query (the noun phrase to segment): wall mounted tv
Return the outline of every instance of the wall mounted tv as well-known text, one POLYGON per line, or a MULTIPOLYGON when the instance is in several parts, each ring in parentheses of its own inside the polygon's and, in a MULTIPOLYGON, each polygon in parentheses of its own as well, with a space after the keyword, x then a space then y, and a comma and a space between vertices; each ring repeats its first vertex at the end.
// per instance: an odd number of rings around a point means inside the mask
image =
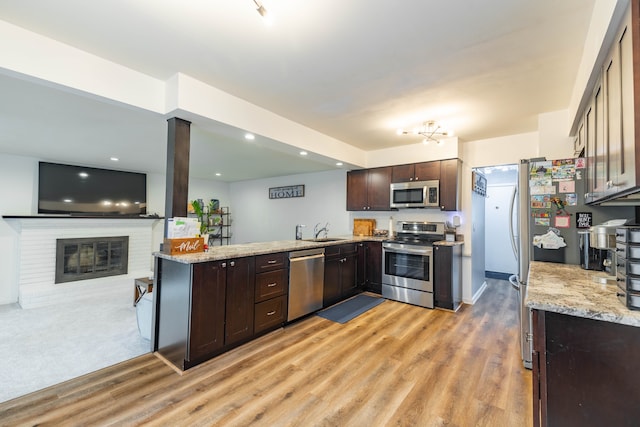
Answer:
POLYGON ((38 209, 38 214, 65 214, 95 216, 138 216, 146 214, 146 174, 44 162, 39 162, 38 209))

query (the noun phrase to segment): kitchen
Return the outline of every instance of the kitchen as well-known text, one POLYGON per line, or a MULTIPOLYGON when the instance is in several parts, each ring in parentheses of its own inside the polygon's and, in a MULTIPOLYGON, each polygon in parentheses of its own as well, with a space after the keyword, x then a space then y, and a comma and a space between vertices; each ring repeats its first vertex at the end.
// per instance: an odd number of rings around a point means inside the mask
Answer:
MULTIPOLYGON (((512 137, 501 137, 472 144, 462 144, 455 142, 449 149, 446 143, 437 149, 454 150, 450 152, 429 150, 420 161, 426 161, 450 158, 463 158, 462 183, 462 231, 467 241, 473 243, 473 228, 469 209, 471 167, 499 163, 503 156, 506 163, 515 159, 536 157, 540 151, 550 158, 563 158, 570 154, 571 148, 567 148, 568 139, 564 130, 566 122, 566 111, 553 114, 542 114, 534 134, 523 134, 512 137), (526 148, 515 149, 511 146, 516 140, 521 140, 526 148)), ((227 194, 235 194, 235 189, 242 187, 255 190, 256 197, 247 197, 248 202, 246 210, 240 205, 233 203, 236 223, 235 233, 250 229, 244 226, 250 223, 242 220, 242 215, 258 218, 256 229, 252 231, 257 235, 267 234, 275 229, 270 223, 273 219, 283 217, 276 212, 283 206, 290 206, 286 200, 280 206, 266 200, 265 189, 272 186, 299 184, 292 177, 271 178, 280 182, 276 185, 271 185, 268 181, 231 184, 227 194)), ((312 224, 329 221, 333 226, 336 234, 349 234, 354 215, 343 211, 336 214, 335 220, 324 215, 296 218, 277 228, 287 233, 287 237, 293 235, 292 225, 299 223, 312 224)), ((415 160, 415 147, 398 149, 394 152, 382 150, 370 154, 367 166, 372 166, 410 163, 415 160), (399 161, 395 161, 394 156, 403 158, 399 161)), ((310 210, 304 209, 310 205, 322 205, 322 198, 343 191, 345 171, 325 172, 330 178, 322 187, 326 189, 318 198, 303 200, 297 206, 308 212, 321 212, 316 209, 310 210)), ((482 287, 482 282, 474 282, 471 277, 473 255, 469 246, 465 244, 464 270, 465 278, 462 298, 467 302, 473 302, 482 287)), ((452 221, 454 217, 440 212, 428 212, 420 217, 435 221, 452 221)), ((382 224, 388 223, 389 217, 388 213, 376 213, 372 215, 382 224)), ((26 178, 25 182, 32 182, 31 172, 23 172, 16 175, 26 178)), ((206 198, 213 196, 211 192, 203 191, 192 196, 206 198)), ((336 206, 343 206, 345 198, 335 195, 336 206)), ((20 199, 26 207, 30 205, 29 197, 22 196, 20 199)), ((255 239, 250 237, 238 241, 259 240, 274 240, 270 237, 255 239)), ((296 215, 291 211, 287 210, 285 216, 296 215)), ((310 183, 307 194, 313 194, 310 183)), ((319 173, 310 179, 312 180, 324 173, 319 173)), ((183 83, 194 83, 185 78, 183 83)), ((404 212, 399 215, 412 216, 404 212)), ((155 200, 163 200, 161 196, 155 200)))

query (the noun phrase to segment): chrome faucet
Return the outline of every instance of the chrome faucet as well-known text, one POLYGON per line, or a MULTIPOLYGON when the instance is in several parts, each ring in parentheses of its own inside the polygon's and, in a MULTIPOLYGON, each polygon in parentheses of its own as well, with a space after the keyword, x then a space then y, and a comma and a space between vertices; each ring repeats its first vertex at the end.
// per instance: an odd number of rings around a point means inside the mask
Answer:
POLYGON ((314 235, 315 239, 317 239, 320 233, 324 232, 324 235, 325 239, 328 235, 329 227, 329 222, 327 222, 324 227, 319 229, 319 228, 321 224, 319 223, 316 224, 314 228, 314 235))
POLYGON ((298 224, 295 228, 295 236, 296 240, 302 240, 302 228, 306 226, 302 224, 298 224))

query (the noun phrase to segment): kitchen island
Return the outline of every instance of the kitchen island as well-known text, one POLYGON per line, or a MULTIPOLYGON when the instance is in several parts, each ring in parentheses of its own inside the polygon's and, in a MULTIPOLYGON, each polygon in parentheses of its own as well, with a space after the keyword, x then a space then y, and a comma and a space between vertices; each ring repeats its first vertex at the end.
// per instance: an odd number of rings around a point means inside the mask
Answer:
POLYGON ((332 239, 308 240, 290 240, 232 245, 211 248, 206 252, 177 255, 171 255, 161 252, 155 253, 154 317, 153 349, 165 360, 180 370, 187 369, 282 326, 287 322, 289 279, 289 253, 324 247, 327 258, 324 275, 333 278, 336 269, 339 280, 329 280, 325 286, 325 295, 331 289, 331 299, 325 299, 323 308, 363 291, 364 272, 381 268, 379 252, 372 251, 371 260, 366 259, 371 244, 380 246, 383 238, 366 236, 346 236, 332 239), (336 268, 330 267, 334 258, 336 268))
POLYGON ((618 299, 615 278, 604 273, 582 269, 578 266, 534 261, 530 264, 526 305, 532 309, 533 323, 533 402, 534 426, 557 426, 638 425, 640 418, 640 370, 637 365, 640 358, 640 312, 627 309, 618 299))

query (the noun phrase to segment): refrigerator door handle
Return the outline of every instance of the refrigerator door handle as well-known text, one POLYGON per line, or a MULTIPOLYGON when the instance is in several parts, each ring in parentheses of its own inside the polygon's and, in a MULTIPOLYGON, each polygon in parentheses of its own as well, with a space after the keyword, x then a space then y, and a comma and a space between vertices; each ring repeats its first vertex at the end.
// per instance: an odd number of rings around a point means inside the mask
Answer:
POLYGON ((512 195, 510 203, 509 216, 509 229, 511 244, 514 255, 518 260, 518 249, 516 243, 516 239, 514 231, 513 221, 514 217, 514 209, 516 201, 517 191, 517 186, 514 186, 512 195))

